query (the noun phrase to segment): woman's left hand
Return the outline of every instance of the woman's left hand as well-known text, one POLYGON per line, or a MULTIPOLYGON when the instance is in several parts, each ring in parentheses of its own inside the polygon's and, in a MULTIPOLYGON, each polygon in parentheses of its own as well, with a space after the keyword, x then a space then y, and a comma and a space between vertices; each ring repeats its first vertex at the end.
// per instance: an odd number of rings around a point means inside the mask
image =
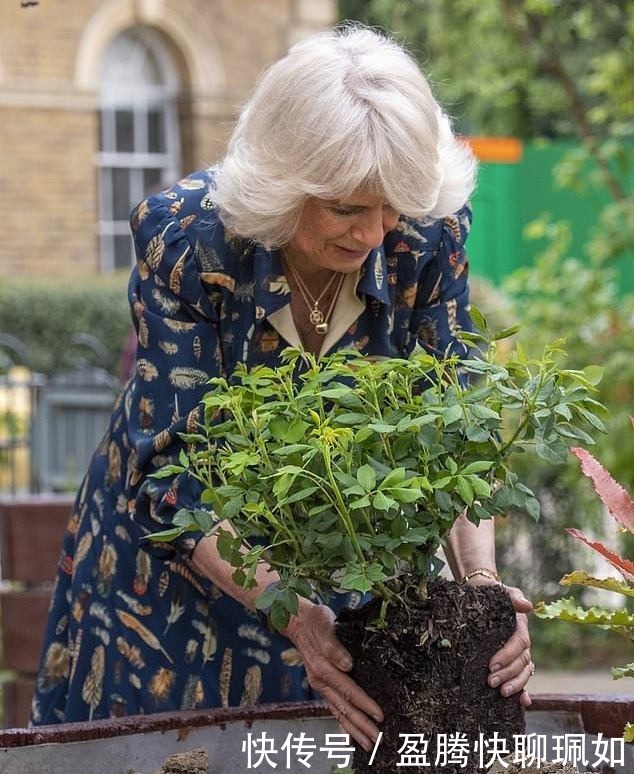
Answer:
POLYGON ((520 589, 515 587, 504 587, 509 595, 516 613, 517 626, 515 631, 505 644, 492 658, 490 662, 490 674, 487 683, 492 687, 499 687, 501 693, 506 697, 521 691, 520 702, 524 708, 528 708, 532 702, 529 694, 526 690, 526 686, 535 669, 531 656, 527 615, 533 608, 532 602, 526 599, 520 589))

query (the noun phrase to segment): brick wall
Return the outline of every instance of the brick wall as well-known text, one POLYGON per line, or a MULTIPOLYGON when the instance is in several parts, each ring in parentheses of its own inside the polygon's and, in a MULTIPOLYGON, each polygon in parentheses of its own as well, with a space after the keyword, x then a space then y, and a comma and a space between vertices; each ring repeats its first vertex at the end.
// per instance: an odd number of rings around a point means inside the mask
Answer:
POLYGON ((9 220, 0 243, 0 264, 3 275, 13 276, 18 274, 41 275, 97 271, 97 243, 95 224, 97 210, 96 169, 94 163, 94 148, 97 129, 95 112, 48 109, 7 108, 0 110, 0 147, 5 149, 0 176, 0 207, 9 220))
POLYGON ((335 21, 335 0, 85 0, 41 0, 37 6, 22 8, 19 0, 0 0, 0 208, 9 221, 0 244, 0 276, 92 273, 99 270, 97 227, 98 212, 97 145, 97 118, 100 56, 117 33, 140 23, 160 31, 167 43, 184 85, 181 107, 183 172, 218 160, 238 109, 250 93, 261 68, 282 54, 293 41, 335 21))

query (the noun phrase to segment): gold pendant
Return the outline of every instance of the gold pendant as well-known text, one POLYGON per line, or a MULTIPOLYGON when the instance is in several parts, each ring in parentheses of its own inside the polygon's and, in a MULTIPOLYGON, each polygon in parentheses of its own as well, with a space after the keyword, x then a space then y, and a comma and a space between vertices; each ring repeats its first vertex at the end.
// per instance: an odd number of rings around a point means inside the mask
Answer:
POLYGON ((328 327, 329 327, 327 322, 322 322, 314 325, 316 333, 317 333, 321 335, 325 335, 328 331, 328 327))
POLYGON ((310 313, 309 319, 312 324, 316 326, 324 322, 324 317, 322 312, 315 306, 310 313))

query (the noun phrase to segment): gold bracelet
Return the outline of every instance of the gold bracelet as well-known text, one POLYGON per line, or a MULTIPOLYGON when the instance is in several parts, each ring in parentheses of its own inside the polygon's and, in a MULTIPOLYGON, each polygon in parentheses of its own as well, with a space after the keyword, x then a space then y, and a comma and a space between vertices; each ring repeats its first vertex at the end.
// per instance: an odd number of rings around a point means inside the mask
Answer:
POLYGON ((502 584, 503 583, 499 575, 495 572, 487 568, 477 568, 470 571, 465 574, 460 582, 464 584, 472 578, 479 575, 490 579, 502 584))

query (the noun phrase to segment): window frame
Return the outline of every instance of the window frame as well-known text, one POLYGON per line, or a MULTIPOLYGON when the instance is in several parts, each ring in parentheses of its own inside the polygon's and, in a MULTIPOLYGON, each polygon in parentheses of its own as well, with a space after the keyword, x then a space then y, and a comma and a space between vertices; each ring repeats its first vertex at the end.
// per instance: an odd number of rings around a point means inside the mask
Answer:
POLYGON ((181 138, 178 103, 181 92, 181 82, 172 56, 158 34, 149 28, 137 26, 125 30, 112 40, 103 59, 99 112, 99 150, 95 156, 98 174, 99 214, 97 225, 100 272, 107 273, 130 267, 135 261, 127 214, 132 207, 158 186, 177 179, 181 173, 181 138), (123 45, 122 38, 136 38, 136 44, 145 48, 153 58, 162 80, 161 84, 141 83, 137 89, 132 89, 126 94, 118 93, 103 75, 108 59, 117 45, 123 45), (126 218, 116 217, 113 189, 113 172, 118 169, 129 172, 126 218), (119 110, 131 113, 133 130, 133 151, 117 151, 116 114, 119 110), (163 124, 164 149, 160 151, 149 151, 149 114, 157 110, 163 124), (117 238, 128 236, 130 245, 130 260, 125 265, 118 253, 117 238), (157 171, 158 183, 148 186, 145 177, 149 170, 157 171))

